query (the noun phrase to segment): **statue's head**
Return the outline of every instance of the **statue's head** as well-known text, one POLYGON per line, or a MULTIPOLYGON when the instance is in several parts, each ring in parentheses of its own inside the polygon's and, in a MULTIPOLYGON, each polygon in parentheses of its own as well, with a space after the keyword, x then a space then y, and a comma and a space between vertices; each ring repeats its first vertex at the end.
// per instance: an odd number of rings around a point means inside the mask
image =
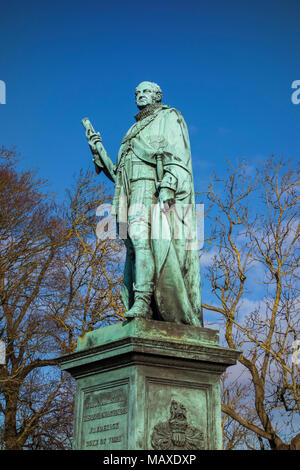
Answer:
POLYGON ((160 86, 153 82, 144 81, 137 86, 135 90, 135 100, 137 105, 139 109, 141 109, 148 105, 157 103, 161 103, 162 99, 162 92, 160 86))

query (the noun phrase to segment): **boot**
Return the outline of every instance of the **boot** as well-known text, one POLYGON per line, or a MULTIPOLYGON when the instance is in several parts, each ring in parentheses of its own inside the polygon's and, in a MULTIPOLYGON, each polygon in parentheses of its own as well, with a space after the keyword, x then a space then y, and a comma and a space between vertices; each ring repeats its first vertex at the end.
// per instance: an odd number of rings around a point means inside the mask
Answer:
POLYGON ((129 311, 125 313, 125 317, 130 319, 136 317, 152 319, 152 312, 150 306, 153 290, 154 282, 148 282, 147 284, 140 286, 133 286, 135 294, 134 295, 134 304, 129 311))

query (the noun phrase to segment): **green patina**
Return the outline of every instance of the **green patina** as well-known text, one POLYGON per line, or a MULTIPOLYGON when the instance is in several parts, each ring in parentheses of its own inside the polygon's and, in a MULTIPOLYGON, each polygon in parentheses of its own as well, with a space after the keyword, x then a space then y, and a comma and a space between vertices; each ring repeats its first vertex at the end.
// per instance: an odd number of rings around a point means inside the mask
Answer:
POLYGON ((80 351, 101 345, 113 342, 116 338, 120 339, 130 337, 138 337, 164 341, 171 341, 201 344, 219 345, 219 333, 215 330, 204 328, 196 328, 192 326, 186 326, 180 329, 175 323, 151 321, 142 318, 138 318, 134 321, 120 322, 113 325, 92 331, 78 338, 76 351, 80 351))
POLYGON ((123 139, 119 152, 116 165, 111 161, 101 142, 100 134, 95 132, 87 118, 83 120, 89 144, 94 156, 94 161, 97 173, 103 172, 116 184, 112 211, 116 215, 119 235, 124 241, 127 249, 122 296, 127 311, 126 318, 140 317, 197 326, 203 326, 201 301, 200 270, 198 248, 193 177, 190 146, 187 126, 179 111, 161 103, 161 91, 157 84, 142 81, 135 90, 136 103, 140 111, 136 116, 136 120, 123 139))
POLYGON ((73 448, 87 450, 194 450, 222 448, 220 387, 220 377, 227 367, 236 363, 240 352, 220 347, 218 331, 203 328, 201 305, 200 270, 195 225, 195 203, 189 139, 185 121, 177 110, 161 104, 161 89, 155 84, 143 81, 136 89, 136 102, 140 110, 136 118, 137 122, 130 128, 122 142, 116 165, 109 158, 102 144, 100 135, 96 133, 87 119, 83 120, 89 144, 93 153, 97 173, 103 172, 115 183, 114 208, 117 219, 120 237, 124 239, 127 250, 124 275, 123 298, 127 310, 126 321, 90 332, 78 338, 77 349, 73 354, 59 358, 62 369, 71 373, 76 380, 76 394, 73 448), (189 222, 192 235, 185 231, 181 211, 186 205, 192 208, 189 222), (183 237, 176 237, 175 222, 178 212, 183 237), (157 237, 152 237, 152 230, 160 229, 157 237), (162 237, 163 229, 170 235, 166 238, 162 237), (144 211, 139 211, 138 204, 143 205, 144 211), (152 204, 157 208, 151 211, 152 204))
POLYGON ((76 379, 77 384, 74 429, 74 449, 93 450, 187 450, 222 449, 220 388, 219 384, 220 376, 227 367, 235 363, 239 353, 219 346, 217 331, 203 328, 140 318, 136 318, 127 323, 121 323, 93 331, 78 339, 77 351, 60 359, 62 369, 71 373, 76 379))

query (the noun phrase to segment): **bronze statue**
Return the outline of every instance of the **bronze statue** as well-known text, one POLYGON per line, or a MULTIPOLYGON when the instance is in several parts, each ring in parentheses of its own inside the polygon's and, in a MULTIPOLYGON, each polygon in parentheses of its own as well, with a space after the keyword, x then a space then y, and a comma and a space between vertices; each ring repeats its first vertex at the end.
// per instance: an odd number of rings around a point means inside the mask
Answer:
POLYGON ((127 248, 122 296, 127 311, 126 318, 140 317, 199 326, 203 326, 202 320, 200 274, 196 224, 194 190, 190 146, 187 127, 183 117, 179 111, 162 103, 162 92, 157 84, 150 82, 141 82, 135 90, 135 98, 139 111, 135 117, 136 121, 128 131, 122 141, 116 165, 110 159, 102 144, 100 134, 95 132, 87 118, 82 121, 86 129, 86 136, 94 157, 96 173, 103 171, 109 179, 115 183, 115 191, 113 203, 113 212, 116 216, 119 236, 123 239, 127 248))

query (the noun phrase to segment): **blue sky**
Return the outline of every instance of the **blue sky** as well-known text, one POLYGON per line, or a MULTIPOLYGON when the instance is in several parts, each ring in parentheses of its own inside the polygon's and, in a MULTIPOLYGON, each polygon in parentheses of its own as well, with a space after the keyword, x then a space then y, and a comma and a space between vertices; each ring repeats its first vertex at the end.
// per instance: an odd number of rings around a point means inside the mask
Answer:
MULTIPOLYGON (((22 156, 21 167, 36 168, 40 176, 49 180, 49 189, 62 199, 66 188, 72 184, 74 175, 82 168, 93 168, 91 157, 81 122, 82 117, 89 117, 97 130, 101 132, 104 145, 115 162, 122 137, 133 122, 137 109, 134 102, 134 88, 140 81, 149 80, 159 83, 163 91, 163 101, 183 112, 190 131, 196 192, 205 190, 209 182, 209 176, 214 169, 220 176, 225 167, 225 159, 236 161, 246 158, 254 166, 269 157, 271 153, 299 161, 300 106, 291 102, 292 82, 300 78, 300 54, 299 1, 256 1, 231 0, 210 2, 196 1, 120 1, 106 2, 91 0, 85 4, 81 1, 13 0, 1 6, 0 55, 0 80, 5 81, 7 90, 6 105, 0 105, 0 143, 8 147, 15 145, 22 156)), ((99 183, 106 181, 105 175, 99 175, 99 183)), ((112 184, 107 183, 109 190, 113 190, 112 184)))
MULTIPOLYGON (((0 80, 6 81, 6 105, 0 104, 0 145, 15 146, 23 159, 19 164, 24 168, 36 168, 40 176, 49 180, 49 189, 62 199, 66 188, 72 184, 74 175, 82 168, 93 168, 90 153, 81 122, 82 117, 89 117, 97 130, 101 132, 104 145, 115 162, 122 137, 134 120, 133 116, 137 111, 134 101, 134 88, 140 81, 147 80, 156 82, 162 87, 164 103, 175 107, 183 113, 190 131, 196 192, 206 189, 213 168, 220 176, 225 167, 225 158, 235 161, 245 158, 254 166, 273 154, 299 161, 300 141, 300 105, 291 103, 292 81, 300 79, 300 0, 227 0, 203 1, 183 0, 123 1, 11 0, 0 4, 0 80)), ((105 181, 104 175, 99 175, 99 182, 105 181)))
MULTIPOLYGON (((291 103, 291 83, 300 77, 299 19, 300 1, 253 1, 233 0, 205 2, 201 1, 111 1, 55 1, 12 0, 1 5, 0 54, 0 80, 6 81, 6 105, 0 105, 0 143, 8 147, 15 145, 22 155, 24 167, 39 168, 39 175, 50 180, 50 190, 63 197, 65 188, 72 183, 74 173, 91 165, 91 159, 80 120, 87 115, 101 134, 111 158, 115 160, 122 137, 132 123, 136 108, 134 102, 134 88, 142 79, 158 82, 163 90, 163 101, 182 111, 190 130, 196 190, 203 189, 213 168, 220 173, 224 167, 224 158, 234 160, 246 157, 254 164, 274 153, 299 160, 299 139, 300 106, 291 103)), ((106 178, 100 175, 99 182, 106 178)))

